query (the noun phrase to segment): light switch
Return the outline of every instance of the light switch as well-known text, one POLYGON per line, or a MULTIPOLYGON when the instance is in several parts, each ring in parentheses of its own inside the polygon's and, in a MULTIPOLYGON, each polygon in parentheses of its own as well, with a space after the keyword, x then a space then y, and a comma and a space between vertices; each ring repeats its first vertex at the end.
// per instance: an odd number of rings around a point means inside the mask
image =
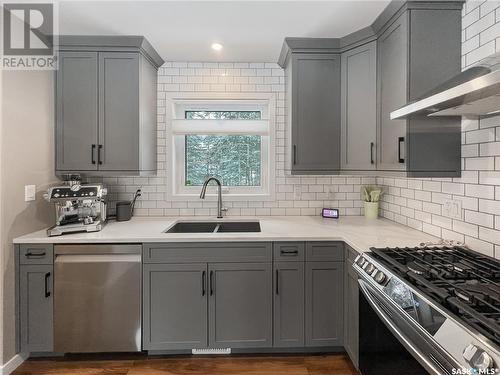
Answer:
POLYGON ((35 200, 36 192, 36 185, 25 185, 25 200, 26 202, 35 200))

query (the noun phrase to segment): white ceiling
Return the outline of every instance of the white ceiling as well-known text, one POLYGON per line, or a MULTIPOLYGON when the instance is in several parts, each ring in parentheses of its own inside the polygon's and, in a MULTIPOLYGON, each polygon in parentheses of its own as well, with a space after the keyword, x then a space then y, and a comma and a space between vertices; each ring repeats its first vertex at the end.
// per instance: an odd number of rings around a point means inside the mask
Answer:
POLYGON ((63 1, 59 2, 59 34, 118 35, 144 35, 166 61, 227 61, 272 62, 277 61, 284 37, 341 37, 371 24, 390 1, 385 0, 369 1, 351 1, 63 1), (214 42, 222 43, 224 47, 221 52, 215 52, 209 46, 214 42))

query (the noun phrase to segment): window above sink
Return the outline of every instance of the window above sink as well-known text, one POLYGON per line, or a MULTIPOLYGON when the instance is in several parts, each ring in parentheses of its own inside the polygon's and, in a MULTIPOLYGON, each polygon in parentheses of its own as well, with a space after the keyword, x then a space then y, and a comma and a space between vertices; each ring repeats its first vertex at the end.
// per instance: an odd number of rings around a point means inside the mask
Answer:
MULTIPOLYGON (((274 141, 275 131, 274 126, 276 99, 275 94, 259 93, 234 93, 222 94, 178 93, 167 99, 170 103, 167 107, 166 118, 172 124, 168 127, 167 138, 167 159, 169 176, 167 190, 167 198, 173 200, 197 200, 203 183, 207 176, 217 177, 222 183, 224 200, 272 200, 274 193, 274 158, 275 150, 274 141)), ((216 189, 212 185, 206 192, 210 200, 216 197, 216 189)))

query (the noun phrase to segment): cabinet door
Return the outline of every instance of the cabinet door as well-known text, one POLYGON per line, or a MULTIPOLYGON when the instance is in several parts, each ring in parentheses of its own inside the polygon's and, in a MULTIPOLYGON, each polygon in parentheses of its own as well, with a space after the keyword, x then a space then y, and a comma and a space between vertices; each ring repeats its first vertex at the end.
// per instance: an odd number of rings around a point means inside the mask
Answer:
POLYGON ((247 348, 272 347, 272 268, 271 263, 218 263, 209 265, 209 346, 213 348, 247 348))
POLYGON ((378 162, 377 169, 382 170, 401 170, 405 169, 406 120, 390 120, 390 113, 406 104, 408 95, 407 89, 408 73, 408 62, 407 58, 408 48, 408 32, 407 28, 408 20, 408 14, 404 13, 381 35, 377 42, 378 50, 378 69, 379 105, 378 150, 378 162))
POLYGON ((358 309, 359 301, 358 278, 356 272, 353 270, 352 265, 353 261, 349 260, 345 265, 345 281, 346 283, 344 301, 344 314, 345 318, 344 325, 344 346, 352 361, 355 366, 358 367, 359 349, 359 307, 358 309))
POLYGON ((98 61, 96 52, 60 52, 59 57, 59 68, 56 75, 56 169, 62 171, 91 171, 97 169, 97 159, 98 99, 98 61))
POLYGON ((292 136, 292 171, 298 173, 302 172, 309 173, 319 173, 334 172, 340 170, 340 54, 292 54, 292 115, 291 128, 292 136))
POLYGON ((20 281, 19 285, 20 305, 20 321, 21 351, 26 353, 33 352, 53 352, 53 265, 22 265, 20 268, 20 281))
POLYGON ((373 170, 376 166, 376 120, 377 116, 376 107, 376 43, 375 41, 342 53, 342 103, 341 152, 342 170, 373 170))
POLYGON ((112 53, 99 53, 99 157, 99 170, 106 171, 133 171, 139 169, 139 128, 140 124, 139 107, 139 74, 140 62, 138 53, 112 53))
POLYGON ((341 346, 343 343, 343 262, 306 262, 306 279, 305 283, 306 293, 306 299, 305 323, 306 331, 306 346, 314 347, 321 346, 341 346))
POLYGON ((143 265, 143 349, 148 350, 164 350, 202 348, 207 347, 207 274, 206 263, 200 264, 153 264, 143 265))
POLYGON ((304 262, 275 262, 274 267, 274 347, 304 347, 304 341, 304 262))

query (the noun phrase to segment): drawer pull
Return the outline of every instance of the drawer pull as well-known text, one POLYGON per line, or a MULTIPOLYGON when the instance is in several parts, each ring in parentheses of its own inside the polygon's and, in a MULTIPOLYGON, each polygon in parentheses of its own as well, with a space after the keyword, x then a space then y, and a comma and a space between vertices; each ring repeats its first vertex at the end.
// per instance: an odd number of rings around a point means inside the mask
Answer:
POLYGON ((45 251, 38 253, 26 252, 25 256, 28 258, 35 257, 42 257, 46 256, 46 252, 45 251))
POLYGON ((281 255, 286 256, 294 256, 298 255, 298 250, 282 250, 280 251, 281 255))

